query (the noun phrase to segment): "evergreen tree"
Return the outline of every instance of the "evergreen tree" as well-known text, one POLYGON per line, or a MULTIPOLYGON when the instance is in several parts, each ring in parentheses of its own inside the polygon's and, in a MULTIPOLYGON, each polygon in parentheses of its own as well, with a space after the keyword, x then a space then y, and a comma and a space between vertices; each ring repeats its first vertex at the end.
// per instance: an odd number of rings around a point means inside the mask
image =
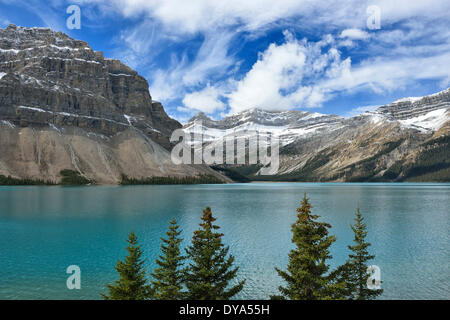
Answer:
POLYGON ((168 239, 161 238, 162 241, 161 248, 162 253, 156 261, 158 267, 151 274, 153 278, 152 282, 153 294, 152 298, 159 300, 179 300, 184 298, 184 295, 182 291, 183 283, 183 271, 181 267, 185 258, 180 253, 180 244, 183 240, 179 237, 181 233, 174 217, 170 222, 169 229, 166 233, 168 239))
POLYGON ((370 275, 367 272, 367 262, 375 257, 374 255, 369 255, 368 248, 371 244, 365 240, 367 235, 366 226, 363 221, 364 219, 358 207, 356 214, 355 220, 355 224, 350 226, 354 233, 354 245, 347 247, 352 251, 347 262, 338 269, 338 276, 346 283, 345 294, 346 298, 358 300, 367 300, 375 298, 384 291, 381 289, 369 289, 367 286, 367 282, 370 275))
POLYGON ((328 230, 332 226, 326 223, 316 221, 320 217, 311 213, 312 207, 305 194, 300 207, 298 210, 297 221, 293 224, 291 229, 293 234, 292 241, 297 247, 289 253, 289 263, 286 272, 275 268, 278 273, 287 283, 286 287, 280 286, 279 289, 282 295, 271 297, 274 299, 286 298, 294 300, 311 300, 334 299, 342 298, 340 291, 344 284, 338 282, 333 282, 327 274, 330 266, 326 264, 326 260, 332 258, 329 249, 332 244, 336 240, 334 236, 328 235, 328 230))
POLYGON ((119 274, 121 279, 114 281, 113 285, 106 284, 110 295, 102 294, 102 297, 106 300, 143 300, 148 298, 150 294, 150 288, 145 277, 146 272, 144 266, 143 267, 145 261, 142 258, 143 251, 138 243, 137 237, 134 232, 131 232, 127 240, 128 245, 126 249, 129 255, 125 257, 124 261, 118 261, 115 269, 119 274))
POLYGON ((238 267, 233 268, 234 257, 230 254, 227 258, 229 247, 225 247, 222 242, 222 238, 223 234, 216 232, 220 227, 213 224, 216 219, 212 215, 210 207, 208 207, 203 211, 201 228, 195 232, 190 246, 186 250, 187 256, 192 260, 186 270, 186 274, 185 283, 188 290, 188 298, 195 300, 224 300, 229 299, 242 290, 245 280, 238 283, 230 288, 228 288, 230 281, 236 277, 238 267))

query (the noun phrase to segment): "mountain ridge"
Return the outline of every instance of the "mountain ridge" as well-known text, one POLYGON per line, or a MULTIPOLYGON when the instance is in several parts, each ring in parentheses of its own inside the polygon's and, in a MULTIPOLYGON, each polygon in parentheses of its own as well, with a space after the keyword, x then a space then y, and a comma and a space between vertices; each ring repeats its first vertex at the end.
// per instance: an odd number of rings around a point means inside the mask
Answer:
POLYGON ((255 180, 308 181, 406 181, 410 179, 420 179, 422 175, 426 181, 450 181, 450 165, 447 155, 450 113, 450 87, 435 94, 413 99, 402 99, 350 118, 302 111, 266 111, 254 108, 217 121, 209 118, 204 114, 194 117, 183 127, 186 132, 193 132, 196 125, 195 120, 203 120, 202 129, 206 138, 203 142, 216 143, 226 136, 244 134, 252 130, 269 133, 280 139, 280 169, 277 175, 270 177, 259 177, 259 166, 240 165, 231 165, 232 169, 255 180), (427 153, 432 153, 437 160, 428 159, 427 153))

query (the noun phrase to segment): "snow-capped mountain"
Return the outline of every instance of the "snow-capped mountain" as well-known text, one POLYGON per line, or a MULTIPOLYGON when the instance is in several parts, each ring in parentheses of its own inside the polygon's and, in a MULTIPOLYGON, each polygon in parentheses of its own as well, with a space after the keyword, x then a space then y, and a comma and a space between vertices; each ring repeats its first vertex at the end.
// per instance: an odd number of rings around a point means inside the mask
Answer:
POLYGON ((269 111, 254 108, 223 119, 218 121, 213 120, 207 117, 204 113, 200 113, 196 116, 190 119, 188 123, 184 126, 184 130, 192 133, 199 130, 198 126, 201 124, 205 141, 212 141, 230 134, 244 134, 247 132, 259 132, 260 134, 269 133, 279 138, 282 146, 286 145, 296 140, 297 137, 325 133, 336 129, 342 126, 343 118, 338 116, 307 112, 294 110, 281 112, 269 111))
MULTIPOLYGON (((280 139, 280 143, 284 146, 300 138, 326 134, 332 131, 352 126, 353 118, 348 119, 339 116, 293 110, 289 111, 269 111, 253 108, 217 121, 207 117, 204 113, 200 113, 189 120, 183 128, 188 132, 193 132, 201 124, 205 141, 213 141, 229 134, 244 133, 248 131, 269 132, 280 139)), ((401 99, 379 108, 373 112, 367 112, 355 118, 365 117, 367 121, 378 123, 396 122, 406 128, 416 129, 424 134, 438 130, 449 120, 450 100, 450 88, 429 96, 401 99)))
POLYGON ((415 129, 425 133, 439 130, 449 119, 450 101, 450 88, 437 93, 423 97, 411 97, 398 100, 390 104, 378 108, 373 114, 382 116, 383 120, 392 121, 397 121, 404 127, 415 129))
POLYGON ((444 169, 443 178, 450 179, 448 168, 448 160, 442 160, 438 166, 433 165, 419 174, 413 173, 416 163, 422 163, 427 152, 437 152, 433 157, 442 158, 448 145, 448 135, 450 119, 450 88, 430 96, 403 99, 351 118, 301 111, 288 111, 280 112, 251 109, 217 121, 212 119, 201 113, 194 117, 183 127, 186 132, 203 133, 203 139, 192 143, 220 143, 222 138, 231 135, 242 135, 256 131, 260 134, 270 133, 280 139, 281 168, 278 175, 286 180, 316 180, 333 181, 362 180, 396 180, 407 179, 411 174, 415 177, 444 169), (436 138, 438 148, 430 147, 436 138), (394 164, 396 169, 394 173, 389 171, 394 164))

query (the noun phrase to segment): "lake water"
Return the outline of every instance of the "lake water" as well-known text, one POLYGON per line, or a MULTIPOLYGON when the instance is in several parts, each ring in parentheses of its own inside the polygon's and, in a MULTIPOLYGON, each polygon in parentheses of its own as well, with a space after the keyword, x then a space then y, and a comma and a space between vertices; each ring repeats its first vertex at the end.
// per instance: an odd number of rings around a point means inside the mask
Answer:
POLYGON ((186 246, 198 224, 204 206, 211 206, 225 239, 240 268, 238 277, 247 279, 245 287, 237 298, 250 299, 267 299, 271 294, 275 294, 281 281, 273 267, 285 268, 288 261, 288 252, 292 248, 290 226, 296 219, 296 210, 305 191, 313 206, 313 212, 319 214, 322 220, 332 224, 331 233, 338 237, 332 248, 333 259, 330 265, 335 266, 344 262, 348 253, 347 247, 354 237, 349 225, 359 204, 368 226, 368 240, 372 243, 371 252, 377 256, 372 263, 380 267, 384 290, 383 299, 450 299, 449 241, 450 205, 450 184, 347 184, 307 183, 254 183, 249 184, 164 186, 34 187, 0 187, 0 299, 98 299, 101 292, 105 292, 105 284, 116 279, 115 262, 124 256, 127 236, 132 229, 136 232, 145 251, 148 271, 154 267, 153 261, 159 252, 160 238, 164 233, 171 218, 175 216, 182 228, 186 246), (81 269, 81 290, 67 290, 66 285, 66 267, 77 264, 81 269))

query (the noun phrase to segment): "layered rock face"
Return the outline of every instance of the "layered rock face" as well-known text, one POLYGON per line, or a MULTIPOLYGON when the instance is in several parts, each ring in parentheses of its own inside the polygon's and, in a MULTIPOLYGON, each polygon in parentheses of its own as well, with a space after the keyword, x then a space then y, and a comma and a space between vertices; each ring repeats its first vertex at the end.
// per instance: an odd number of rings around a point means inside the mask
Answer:
POLYGON ((46 126, 50 123, 58 127, 65 126, 76 126, 89 129, 105 135, 111 135, 123 130, 132 125, 154 139, 161 142, 165 147, 169 147, 167 138, 180 124, 167 116, 161 104, 153 101, 149 93, 147 80, 119 61, 104 58, 101 52, 94 52, 86 42, 72 39, 66 35, 49 29, 16 27, 12 25, 4 30, 0 30, 0 72, 1 76, 0 97, 0 117, 22 127, 29 125, 37 126, 41 125, 46 126))
POLYGON ((293 142, 301 136, 310 136, 335 130, 343 125, 344 118, 338 116, 307 112, 295 110, 282 112, 269 111, 253 108, 217 121, 208 118, 204 113, 200 113, 194 117, 183 127, 186 132, 193 132, 196 124, 202 124, 204 134, 209 140, 213 140, 225 136, 230 133, 256 131, 261 132, 270 132, 279 138, 282 146, 286 145, 293 142))
POLYGON ((450 149, 449 140, 450 118, 450 88, 439 93, 425 97, 403 99, 388 105, 379 107, 376 111, 350 118, 299 111, 271 112, 255 109, 249 110, 220 121, 213 121, 201 113, 184 126, 184 131, 193 132, 201 120, 205 143, 215 143, 224 137, 244 135, 249 131, 257 131, 261 134, 268 133, 280 139, 280 168, 275 176, 259 177, 261 166, 235 165, 232 169, 253 179, 292 181, 450 181, 450 149))
POLYGON ((5 29, 0 29, 0 174, 24 178, 35 178, 57 180, 61 169, 72 169, 100 183, 116 183, 122 173, 135 177, 162 176, 182 176, 213 171, 205 167, 176 166, 171 163, 169 151, 171 147, 169 140, 171 133, 182 126, 167 115, 161 103, 152 100, 146 80, 120 61, 105 58, 101 52, 93 51, 86 42, 73 39, 62 33, 43 28, 25 28, 12 25, 5 29))
POLYGON ((426 115, 432 111, 443 109, 448 110, 450 107, 450 88, 443 91, 424 97, 413 97, 401 99, 385 106, 382 106, 377 109, 377 113, 381 114, 392 120, 405 120, 417 118, 426 115))

